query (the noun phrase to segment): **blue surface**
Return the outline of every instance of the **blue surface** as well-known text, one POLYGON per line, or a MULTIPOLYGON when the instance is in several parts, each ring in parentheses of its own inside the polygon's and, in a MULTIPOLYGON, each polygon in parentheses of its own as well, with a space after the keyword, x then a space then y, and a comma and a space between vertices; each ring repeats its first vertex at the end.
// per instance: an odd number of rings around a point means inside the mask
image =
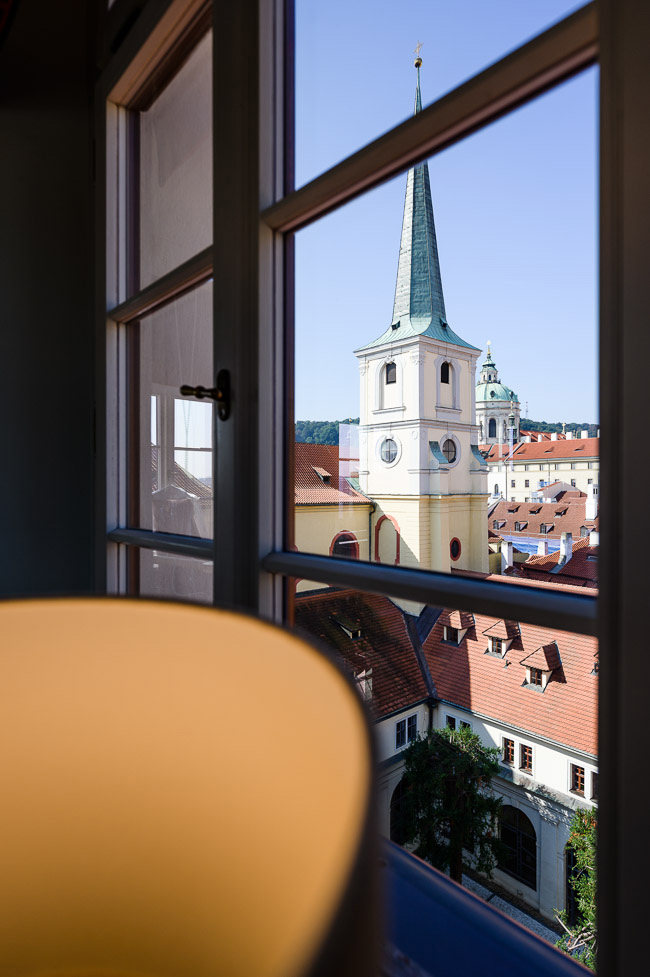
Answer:
POLYGON ((387 939, 403 954, 432 976, 473 975, 483 977, 503 977, 508 974, 519 977, 583 977, 592 973, 576 961, 445 876, 387 840, 383 852, 383 873, 387 939))
MULTIPOLYGON (((515 547, 520 551, 530 554, 537 554, 537 548, 540 541, 540 537, 527 537, 519 534, 509 535, 500 534, 504 540, 512 542, 515 547)), ((560 539, 547 537, 548 553, 554 553, 560 549, 560 539)))

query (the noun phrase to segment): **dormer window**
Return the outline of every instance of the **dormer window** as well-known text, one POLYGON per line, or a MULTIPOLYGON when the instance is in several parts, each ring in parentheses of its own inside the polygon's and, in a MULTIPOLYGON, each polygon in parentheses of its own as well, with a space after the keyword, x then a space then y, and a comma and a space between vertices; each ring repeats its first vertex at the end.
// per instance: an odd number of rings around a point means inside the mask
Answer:
POLYGON ((320 467, 312 466, 313 470, 317 475, 322 482, 326 484, 330 484, 331 473, 320 467))
POLYGON ((514 526, 515 530, 519 532, 524 531, 528 524, 527 522, 521 522, 517 521, 514 526))
POLYGON ((525 666, 526 672, 524 684, 530 688, 536 688, 543 692, 548 684, 553 672, 561 668, 561 661, 558 647, 556 641, 540 647, 519 662, 525 666))
POLYGON ((543 523, 540 526, 540 534, 547 534, 552 530, 553 526, 553 524, 549 524, 543 523))
POLYGON ((360 621, 352 619, 341 613, 337 613, 332 616, 332 620, 341 628, 350 639, 355 640, 359 639, 361 636, 361 630, 360 621))
POLYGON ((458 629, 450 626, 444 626, 444 640, 449 643, 457 645, 460 643, 459 637, 459 633, 460 633, 458 629))
POLYGON ((361 696, 366 700, 370 700, 372 697, 372 668, 365 669, 355 674, 354 678, 361 696))
POLYGON ((385 380, 386 384, 391 384, 396 383, 397 379, 396 365, 394 362, 386 363, 385 380))
POLYGON ((441 383, 449 384, 450 380, 450 366, 449 362, 444 361, 441 366, 441 383))
POLYGON ((543 682, 543 673, 541 669, 535 668, 531 668, 530 673, 529 684, 541 687, 543 682))

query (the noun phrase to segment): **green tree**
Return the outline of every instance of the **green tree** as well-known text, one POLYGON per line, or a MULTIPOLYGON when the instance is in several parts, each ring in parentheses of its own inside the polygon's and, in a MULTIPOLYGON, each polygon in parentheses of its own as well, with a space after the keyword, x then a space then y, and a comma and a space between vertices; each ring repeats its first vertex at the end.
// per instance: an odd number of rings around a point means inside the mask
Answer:
POLYGON ((569 925, 566 911, 562 912, 556 911, 556 917, 566 931, 556 945, 571 955, 577 957, 595 972, 597 949, 596 909, 596 858, 597 824, 596 813, 593 809, 576 811, 572 820, 569 842, 575 857, 575 867, 569 882, 575 893, 577 913, 577 923, 569 925))
POLYGON ((452 879, 461 882, 463 867, 463 849, 472 853, 472 866, 490 877, 502 847, 498 837, 497 824, 501 803, 491 789, 491 778, 499 772, 499 749, 484 747, 479 737, 466 728, 455 730, 446 728, 433 730, 413 742, 404 750, 405 770, 400 826, 404 843, 416 845, 416 853, 442 871, 448 869, 452 879))

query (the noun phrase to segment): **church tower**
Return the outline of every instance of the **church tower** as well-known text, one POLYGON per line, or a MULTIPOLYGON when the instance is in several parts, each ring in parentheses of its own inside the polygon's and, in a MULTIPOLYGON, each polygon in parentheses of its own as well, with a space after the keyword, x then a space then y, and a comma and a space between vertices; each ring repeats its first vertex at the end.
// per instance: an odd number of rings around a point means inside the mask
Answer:
POLYGON ((509 443, 511 427, 513 442, 515 444, 520 440, 520 403, 515 392, 500 381, 497 369, 491 353, 490 342, 488 341, 486 359, 482 367, 479 380, 476 387, 476 419, 479 426, 479 444, 509 443))
MULTIPOLYGON (((408 171, 393 313, 390 325, 377 339, 355 351, 360 368, 360 451, 359 474, 361 490, 377 504, 373 519, 373 557, 379 561, 448 572, 453 567, 487 572, 487 467, 479 449, 474 398, 476 366, 480 350, 458 337, 447 321, 440 270, 427 161, 408 171)), ((421 58, 416 59, 417 78, 414 113, 421 111, 420 76, 421 58)))

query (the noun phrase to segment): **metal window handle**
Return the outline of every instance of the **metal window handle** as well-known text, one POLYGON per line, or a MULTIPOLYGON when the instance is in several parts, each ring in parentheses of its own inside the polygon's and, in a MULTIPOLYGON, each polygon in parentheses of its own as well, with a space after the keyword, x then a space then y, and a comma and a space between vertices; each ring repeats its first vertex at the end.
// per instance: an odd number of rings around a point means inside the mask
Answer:
POLYGON ((193 386, 184 384, 180 388, 180 392, 182 396, 187 397, 191 396, 200 399, 213 399, 217 405, 217 412, 220 420, 225 421, 230 417, 231 405, 230 375, 228 370, 222 368, 217 375, 216 386, 212 388, 207 388, 201 385, 193 386))

